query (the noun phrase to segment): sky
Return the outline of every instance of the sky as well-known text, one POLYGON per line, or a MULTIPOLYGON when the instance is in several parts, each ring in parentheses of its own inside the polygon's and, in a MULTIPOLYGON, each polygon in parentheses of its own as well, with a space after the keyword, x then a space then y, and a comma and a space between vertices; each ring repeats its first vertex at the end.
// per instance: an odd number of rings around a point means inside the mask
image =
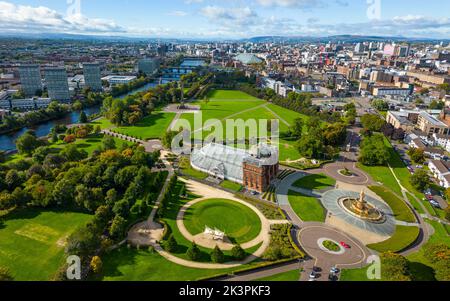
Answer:
POLYGON ((39 0, 26 0, 4 1, 0 0, 0 32, 13 33, 65 33, 141 37, 221 39, 235 39, 271 35, 320 37, 343 34, 389 36, 399 36, 415 38, 427 38, 450 39, 450 1, 434 0, 265 0, 39 0))

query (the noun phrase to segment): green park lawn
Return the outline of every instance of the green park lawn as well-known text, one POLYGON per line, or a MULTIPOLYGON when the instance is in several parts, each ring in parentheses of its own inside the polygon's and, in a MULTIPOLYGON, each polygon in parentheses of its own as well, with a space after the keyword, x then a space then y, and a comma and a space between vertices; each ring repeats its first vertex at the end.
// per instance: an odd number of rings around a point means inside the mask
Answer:
POLYGON ((293 191, 289 191, 289 202, 294 211, 298 216, 302 220, 306 222, 317 221, 321 222, 325 221, 326 215, 325 209, 324 209, 319 200, 313 197, 306 196, 300 193, 293 191))
POLYGON ((156 112, 142 119, 140 122, 133 126, 129 126, 117 127, 113 130, 125 135, 144 139, 145 140, 156 139, 160 139, 167 130, 172 122, 176 115, 175 113, 161 112, 156 112))
POLYGON ((123 247, 104 256, 103 261, 103 280, 106 281, 194 281, 232 271, 233 270, 216 270, 188 268, 171 262, 167 260, 155 252, 150 252, 147 250, 128 249, 127 247, 123 247))
POLYGON ((413 213, 406 203, 401 199, 395 195, 388 189, 384 187, 380 186, 371 186, 369 188, 385 201, 389 205, 393 212, 396 219, 402 221, 413 223, 417 222, 417 221, 413 213))
MULTIPOLYGON (((425 254, 423 248, 415 253, 408 255, 407 258, 409 261, 409 269, 412 276, 415 281, 435 281, 433 266, 434 265, 425 258, 425 254)), ((434 229, 434 234, 430 238, 428 243, 439 244, 443 244, 450 245, 450 237, 445 230, 443 225, 435 221, 431 221, 427 221, 434 229)), ((368 281, 366 274, 367 272, 367 266, 366 268, 350 270, 342 270, 341 281, 368 281)))
POLYGON ((375 244, 371 244, 367 246, 369 248, 379 252, 390 252, 388 251, 396 252, 400 252, 404 250, 408 247, 412 245, 417 239, 419 235, 419 228, 414 226, 413 227, 403 226, 397 226, 394 235, 386 241, 375 244))
POLYGON ((261 100, 259 99, 239 90, 213 90, 215 91, 211 91, 208 95, 208 97, 211 101, 232 100, 261 100))
MULTIPOLYGON (((191 201, 200 197, 191 194, 186 198, 181 198, 178 192, 182 184, 178 182, 175 192, 172 196, 171 202, 169 203, 167 208, 162 219, 166 224, 170 230, 178 244, 177 248, 172 254, 180 258, 184 259, 189 260, 187 256, 186 257, 186 252, 193 242, 188 241, 181 233, 178 228, 177 223, 177 217, 180 210, 186 203, 191 201)), ((212 250, 204 247, 199 247, 201 252, 199 262, 211 262, 210 254, 212 250)), ((235 260, 231 255, 231 251, 224 251, 226 262, 235 260)), ((248 255, 253 254, 262 245, 258 245, 254 247, 246 250, 245 250, 248 255)), ((203 232, 205 225, 203 225, 201 232, 203 232)), ((207 225, 212 227, 215 225, 207 225)), ((258 227, 261 227, 260 222, 258 227)))
POLYGON ((296 181, 294 184, 295 187, 302 188, 310 190, 322 190, 336 185, 336 181, 332 178, 328 177, 324 174, 319 174, 315 175, 312 175, 304 177, 296 181))
POLYGON ((222 199, 209 199, 196 204, 188 209, 185 216, 184 221, 186 228, 193 236, 204 232, 206 226, 214 229, 216 228, 225 232, 227 236, 232 242, 241 244, 252 240, 258 236, 261 231, 261 222, 256 213, 246 206, 230 200, 222 199))
POLYGON ((27 209, 12 213, 3 219, 3 224, 0 222, 0 266, 8 268, 11 272, 15 280, 22 281, 47 281, 52 279, 55 275, 57 271, 64 262, 64 246, 66 238, 76 229, 84 225, 91 219, 90 215, 79 213, 45 211, 34 209, 27 209))
POLYGON ((243 188, 242 185, 239 184, 231 181, 225 180, 219 185, 222 187, 226 189, 233 190, 231 191, 238 192, 243 188))
MULTIPOLYGON (((280 120, 280 132, 286 132, 295 119, 300 118, 306 121, 309 117, 273 104, 271 104, 240 91, 218 90, 211 92, 208 104, 202 101, 195 103, 201 106, 202 116, 202 122, 199 127, 195 128, 194 123, 195 114, 183 114, 175 127, 181 127, 183 123, 189 124, 193 132, 206 125, 206 121, 213 119, 220 121, 211 125, 222 125, 222 130, 213 126, 209 131, 203 130, 203 133, 198 131, 192 135, 197 134, 200 139, 205 138, 213 133, 221 133, 228 138, 234 132, 234 138, 242 138, 242 134, 238 135, 236 128, 232 129, 226 125, 225 119, 235 120, 240 120, 247 122, 253 119, 256 121, 256 128, 251 132, 248 127, 245 130, 245 138, 260 136, 260 119, 270 120, 277 119, 279 115, 285 122, 280 120)), ((295 147, 295 141, 291 141, 280 139, 280 161, 294 161, 300 159, 301 157, 295 147)))
POLYGON ((267 277, 261 278, 256 280, 256 281, 267 282, 284 282, 288 281, 291 282, 295 281, 295 282, 299 281, 300 277, 300 271, 298 270, 294 270, 292 271, 286 272, 267 277))

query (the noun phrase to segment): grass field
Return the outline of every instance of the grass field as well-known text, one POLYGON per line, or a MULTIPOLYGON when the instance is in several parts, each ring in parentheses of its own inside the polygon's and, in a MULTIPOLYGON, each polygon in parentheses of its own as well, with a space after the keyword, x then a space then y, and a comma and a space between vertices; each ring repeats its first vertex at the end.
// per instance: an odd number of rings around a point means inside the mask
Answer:
POLYGON ((400 252, 408 247, 414 243, 418 237, 419 233, 419 228, 417 227, 397 226, 394 235, 389 239, 383 242, 378 243, 369 245, 367 247, 376 251, 381 252, 386 252, 390 251, 395 252, 400 252))
POLYGON ((371 186, 369 188, 385 201, 390 207, 393 211, 394 215, 397 220, 413 223, 417 222, 415 217, 413 213, 406 203, 395 195, 389 190, 384 187, 378 186, 371 186))
MULTIPOLYGON (((177 216, 182 206, 184 206, 186 203, 199 197, 200 196, 189 195, 189 197, 185 199, 179 197, 179 193, 177 193, 181 187, 181 184, 179 183, 176 188, 171 201, 168 206, 163 218, 164 222, 166 223, 178 244, 178 249, 171 254, 184 259, 188 259, 185 253, 192 244, 193 243, 189 241, 182 235, 177 226, 177 216)), ((211 262, 210 254, 212 250, 207 248, 199 247, 201 252, 199 262, 211 262)), ((231 251, 224 251, 226 261, 232 261, 235 259, 231 257, 231 251)), ((252 248, 245 250, 248 255, 252 254, 261 246, 259 245, 252 248)), ((203 227, 202 233, 204 229, 203 227)))
POLYGON ((196 204, 188 209, 185 216, 184 222, 187 229, 193 236, 204 232, 205 226, 218 229, 225 232, 227 236, 232 242, 241 244, 250 241, 258 236, 261 231, 261 222, 255 212, 246 206, 233 201, 222 199, 211 199, 196 204))
POLYGON ((175 117, 176 113, 160 112, 156 112, 142 119, 140 122, 133 126, 121 127, 117 127, 113 129, 122 134, 129 136, 141 138, 145 140, 156 139, 161 138, 168 128, 175 117))
POLYGON ((297 281, 295 282, 299 281, 300 277, 300 271, 298 270, 295 270, 291 271, 274 275, 269 277, 261 278, 254 281, 271 282, 277 282, 290 281, 288 282, 297 281))
POLYGON ((188 268, 171 262, 156 253, 151 253, 147 250, 142 250, 130 249, 123 247, 106 255, 103 259, 103 280, 108 281, 194 281, 202 278, 214 276, 231 270, 209 270, 188 268))
POLYGON ((86 224, 92 217, 85 214, 77 213, 55 212, 28 209, 26 210, 14 212, 5 218, 3 225, 0 225, 0 266, 4 266, 10 270, 16 280, 23 281, 42 281, 51 280, 59 268, 64 262, 64 247, 65 239, 77 228, 86 224))
POLYGON ((219 185, 222 187, 226 189, 233 190, 231 191, 238 192, 243 188, 242 185, 241 185, 237 183, 226 180, 219 185))
POLYGON ((289 191, 289 202, 293 209, 300 219, 306 222, 313 221, 317 221, 321 222, 325 221, 326 214, 325 210, 318 199, 312 197, 306 196, 300 193, 293 191, 289 191))
MULTIPOLYGON (((435 281, 433 266, 425 257, 424 250, 422 249, 417 252, 406 256, 409 261, 409 269, 414 280, 417 281, 435 281)), ((435 221, 430 221, 426 221, 435 229, 434 234, 430 238, 429 243, 443 244, 450 245, 450 237, 445 230, 442 224, 435 221)), ((362 268, 364 269, 346 270, 342 271, 341 281, 368 281, 366 276, 367 268, 362 268)))
POLYGON ((295 187, 307 189, 312 190, 322 190, 336 185, 336 181, 333 179, 323 174, 319 174, 317 175, 313 175, 307 176, 298 180, 294 184, 295 187))
MULTIPOLYGON (((203 130, 203 134, 199 131, 195 134, 200 136, 196 138, 205 138, 215 132, 216 130, 228 138, 233 134, 235 138, 247 138, 260 136, 260 120, 264 119, 268 120, 277 119, 279 115, 284 121, 280 121, 280 132, 288 131, 289 125, 293 123, 295 119, 299 118, 307 120, 307 116, 295 112, 264 101, 239 91, 217 90, 212 92, 208 103, 200 102, 195 103, 201 106, 202 116, 202 126, 204 126, 207 120, 215 119, 221 122, 212 124, 222 126, 222 131, 213 127, 209 131, 203 130), (238 135, 236 128, 227 127, 224 119, 237 120, 248 122, 253 119, 256 121, 256 128, 252 131, 247 127, 245 131, 245 135, 238 135)), ((294 146, 295 141, 280 140, 280 161, 292 160, 291 161, 300 159, 300 155, 294 146)), ((198 130, 201 126, 198 128, 194 128, 194 114, 183 114, 175 127, 180 127, 183 119, 189 123, 192 131, 198 130)))

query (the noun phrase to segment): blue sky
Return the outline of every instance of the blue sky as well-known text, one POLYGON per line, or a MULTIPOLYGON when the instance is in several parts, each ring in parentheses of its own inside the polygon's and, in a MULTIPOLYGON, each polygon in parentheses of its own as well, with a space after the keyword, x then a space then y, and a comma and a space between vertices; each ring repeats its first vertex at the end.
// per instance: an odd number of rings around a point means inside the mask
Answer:
POLYGON ((239 38, 263 35, 280 35, 323 36, 339 34, 354 34, 419 37, 450 38, 450 1, 432 0, 423 1, 419 0, 273 0, 133 0, 126 1, 107 0, 26 0, 4 1, 0 0, 0 27, 9 32, 57 32, 154 37, 205 38, 239 38), (81 10, 76 9, 79 1, 81 10))

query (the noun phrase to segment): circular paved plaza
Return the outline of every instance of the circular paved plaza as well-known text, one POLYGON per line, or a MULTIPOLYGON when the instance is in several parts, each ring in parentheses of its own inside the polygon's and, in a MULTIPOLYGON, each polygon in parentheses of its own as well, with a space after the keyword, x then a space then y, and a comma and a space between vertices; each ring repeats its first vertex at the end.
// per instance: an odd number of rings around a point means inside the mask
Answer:
POLYGON ((376 199, 366 195, 366 201, 384 213, 385 218, 383 222, 377 223, 373 223, 359 218, 350 214, 339 204, 339 200, 346 197, 350 197, 359 200, 360 194, 356 192, 341 190, 332 190, 323 194, 322 199, 322 203, 328 212, 332 213, 334 217, 336 217, 360 229, 383 236, 391 236, 394 234, 396 226, 396 221, 390 207, 384 203, 376 199))

